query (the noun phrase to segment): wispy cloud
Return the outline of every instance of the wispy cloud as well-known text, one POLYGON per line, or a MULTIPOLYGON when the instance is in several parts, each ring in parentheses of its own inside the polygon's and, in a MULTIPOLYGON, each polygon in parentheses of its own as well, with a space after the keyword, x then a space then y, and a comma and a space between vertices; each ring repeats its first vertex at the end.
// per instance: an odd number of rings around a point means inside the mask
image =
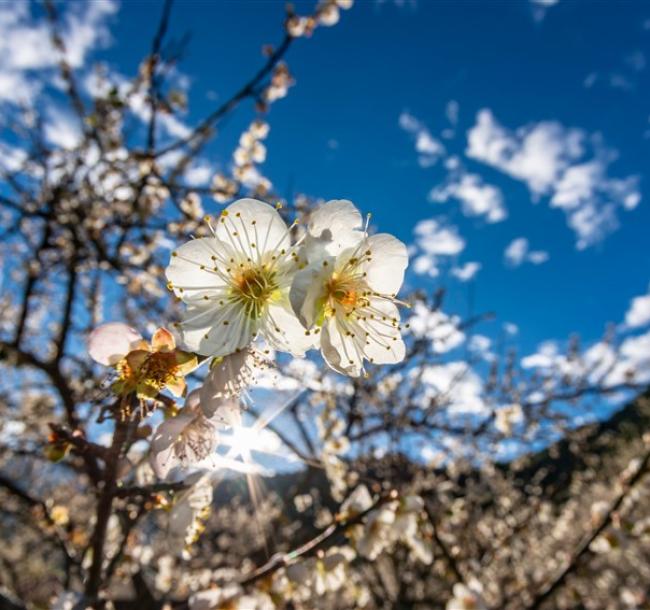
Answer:
POLYGON ((413 268, 416 273, 436 277, 439 273, 439 264, 442 259, 456 256, 465 249, 466 242, 458 233, 458 229, 439 220, 428 219, 419 222, 415 227, 416 243, 419 253, 414 259, 413 268))
POLYGON ((527 262, 537 265, 544 263, 549 259, 549 255, 546 251, 538 250, 531 250, 528 239, 521 237, 513 240, 506 248, 504 252, 504 259, 507 265, 514 267, 518 267, 524 263, 527 262))
POLYGON ((418 154, 418 162, 423 167, 429 167, 437 163, 437 161, 445 155, 446 151, 444 146, 441 141, 434 137, 423 123, 413 115, 407 112, 401 112, 398 122, 400 127, 412 136, 415 142, 415 149, 418 154))
POLYGON ((451 274, 455 277, 460 281, 464 282, 469 281, 474 278, 482 266, 479 262, 471 261, 473 262, 466 262, 463 266, 455 267, 451 270, 451 274))
MULTIPOLYGON (((0 102, 19 104, 31 104, 42 87, 43 75, 38 72, 49 71, 55 68, 59 59, 59 54, 53 47, 50 37, 50 30, 44 18, 36 19, 31 16, 31 3, 25 2, 0 4, 0 102)), ((61 17, 61 35, 65 42, 67 60, 74 69, 83 66, 90 52, 94 49, 108 45, 111 39, 107 24, 108 18, 118 11, 118 3, 112 0, 97 0, 86 3, 73 3, 66 5, 61 17)))
POLYGON ((625 326, 628 328, 636 328, 650 325, 650 290, 649 293, 641 296, 636 297, 631 300, 629 308, 625 316, 625 326))
POLYGON ((440 186, 434 187, 429 194, 429 199, 434 202, 443 203, 452 198, 460 201, 463 214, 467 216, 483 216, 488 223, 495 223, 504 220, 507 216, 501 191, 495 186, 485 183, 480 175, 460 171, 449 174, 447 181, 440 186))
POLYGON ((575 128, 568 128, 555 121, 535 123, 512 130, 503 127, 495 118, 490 110, 484 109, 478 113, 476 124, 469 130, 466 155, 525 183, 535 200, 548 195, 551 207, 557 207, 565 212, 568 224, 576 234, 576 248, 584 249, 600 241, 618 227, 618 209, 631 210, 640 202, 639 177, 634 175, 623 178, 612 178, 608 176, 609 165, 617 156, 616 152, 605 147, 600 136, 575 128))
MULTIPOLYGON (((447 174, 445 181, 431 189, 428 200, 437 203, 445 203, 453 199, 460 202, 463 214, 470 217, 483 217, 489 224, 503 221, 507 216, 502 194, 496 186, 486 183, 480 175, 468 172, 459 157, 448 152, 440 140, 434 137, 422 121, 407 111, 399 116, 399 126, 413 136, 419 164, 424 167, 428 167, 443 159, 447 174)), ((446 104, 445 115, 450 126, 442 132, 443 137, 454 138, 459 114, 459 105, 454 99, 446 104)))

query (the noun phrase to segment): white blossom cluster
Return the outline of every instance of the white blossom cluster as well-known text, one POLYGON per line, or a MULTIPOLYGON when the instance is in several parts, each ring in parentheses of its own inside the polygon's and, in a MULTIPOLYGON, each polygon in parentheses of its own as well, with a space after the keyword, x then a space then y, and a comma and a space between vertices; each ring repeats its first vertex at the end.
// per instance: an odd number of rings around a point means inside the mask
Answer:
MULTIPOLYGON (((155 398, 165 387, 181 394, 186 386, 182 377, 203 362, 210 368, 200 388, 189 393, 181 410, 167 409, 167 417, 154 432, 151 444, 151 463, 158 477, 167 479, 176 468, 216 466, 220 430, 241 425, 240 399, 261 369, 265 368, 276 351, 303 357, 308 350, 319 348, 329 367, 352 378, 365 374, 365 362, 384 364, 400 362, 405 356, 397 297, 408 262, 407 246, 389 234, 370 235, 357 208, 347 200, 325 202, 314 211, 302 236, 295 240, 291 230, 275 207, 255 199, 241 199, 226 207, 210 227, 211 236, 193 239, 173 251, 166 273, 169 287, 186 306, 177 327, 187 352, 177 349, 175 340, 165 328, 156 331, 150 347, 134 329, 119 323, 107 324, 91 333, 88 351, 97 362, 117 368, 119 393, 136 392, 139 398, 155 398)), ((176 503, 172 526, 186 543, 191 543, 210 504, 204 491, 210 481, 200 477, 176 503)), ((347 469, 337 456, 347 450, 342 432, 333 419, 321 421, 326 470, 332 482, 344 477, 347 469)), ((259 125, 246 132, 236 156, 247 162, 264 151, 258 141, 266 134, 259 125)), ((338 496, 342 499, 348 485, 340 483, 338 496)))
POLYGON ((267 582, 257 583, 247 589, 237 583, 217 586, 195 593, 189 600, 190 610, 210 610, 224 608, 274 610, 291 600, 293 607, 306 610, 331 607, 332 595, 347 607, 364 608, 371 602, 370 592, 350 565, 357 559, 374 561, 383 553, 390 553, 398 543, 404 545, 412 552, 414 559, 427 565, 433 563, 430 523, 423 512, 424 502, 421 497, 413 495, 380 503, 374 500, 366 486, 360 485, 341 506, 337 520, 350 520, 362 517, 359 522, 344 529, 348 544, 330 547, 313 555, 292 559, 286 558, 287 566, 274 572, 267 582))

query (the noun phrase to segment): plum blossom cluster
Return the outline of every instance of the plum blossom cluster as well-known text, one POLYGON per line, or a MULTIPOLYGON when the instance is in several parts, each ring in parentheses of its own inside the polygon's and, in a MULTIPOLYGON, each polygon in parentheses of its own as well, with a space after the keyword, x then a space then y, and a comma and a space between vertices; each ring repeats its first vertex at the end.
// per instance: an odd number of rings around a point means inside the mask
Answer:
POLYGON ((240 199, 224 209, 211 226, 212 236, 190 240, 173 252, 166 272, 169 288, 187 305, 177 326, 185 345, 209 363, 209 372, 200 390, 173 420, 164 423, 158 432, 154 464, 159 475, 164 476, 172 465, 190 465, 201 461, 213 452, 218 426, 234 423, 225 413, 237 413, 237 400, 264 365, 272 350, 300 356, 318 347, 330 368, 353 377, 365 373, 365 362, 379 364, 399 362, 406 350, 401 335, 397 296, 408 261, 405 244, 388 234, 369 235, 358 210, 350 201, 336 200, 323 204, 314 211, 303 235, 294 241, 291 229, 274 206, 252 199, 240 199))
POLYGON ((426 565, 433 561, 432 534, 429 528, 431 524, 424 512, 424 501, 420 496, 412 495, 402 497, 373 508, 373 500, 366 486, 360 484, 343 504, 341 511, 347 518, 369 511, 363 522, 348 529, 347 535, 350 542, 360 556, 373 561, 382 553, 391 551, 397 543, 403 544, 410 549, 414 557, 426 565))
MULTIPOLYGON (((154 432, 151 443, 151 464, 158 478, 168 478, 173 470, 215 464, 220 430, 241 425, 240 403, 259 371, 271 365, 271 355, 280 352, 302 357, 311 349, 319 349, 328 365, 335 371, 355 378, 366 373, 366 364, 387 364, 402 361, 405 353, 397 297, 408 262, 406 246, 390 234, 368 235, 367 224, 351 201, 335 200, 323 204, 313 212, 300 233, 297 221, 288 227, 278 208, 254 199, 239 199, 224 209, 217 219, 207 219, 211 236, 194 238, 173 251, 166 272, 168 287, 185 305, 176 327, 186 351, 177 348, 174 335, 166 329, 157 329, 149 345, 136 330, 122 323, 110 323, 97 328, 89 337, 89 353, 94 360, 116 370, 112 390, 121 397, 133 395, 142 402, 155 400, 164 404, 165 419, 154 432), (186 395, 186 375, 204 364, 209 369, 200 387, 189 393, 181 410, 160 397, 165 389, 177 396, 186 395)), ((209 502, 204 501, 206 482, 199 478, 177 503, 186 543, 194 538, 209 502), (202 501, 189 502, 195 495, 202 501)), ((332 480, 341 479, 339 497, 344 497, 346 469, 338 455, 346 451, 345 440, 331 415, 322 420, 328 477, 332 480)), ((259 157, 263 148, 259 142, 266 134, 261 125, 254 125, 240 144, 242 163, 259 157)))
POLYGON ((347 524, 341 527, 345 533, 344 544, 318 551, 314 555, 293 557, 292 552, 283 558, 284 567, 276 571, 265 580, 248 587, 230 583, 197 592, 189 600, 190 610, 230 608, 248 610, 252 608, 274 610, 288 607, 287 602, 297 609, 306 609, 333 607, 330 602, 334 598, 344 607, 364 608, 371 604, 371 594, 356 570, 351 569, 354 561, 374 561, 383 553, 390 553, 398 543, 412 550, 414 559, 426 565, 433 563, 432 536, 429 522, 424 512, 424 502, 421 497, 413 495, 397 499, 397 493, 374 500, 366 486, 362 485, 355 489, 341 506, 335 522, 347 524))
POLYGON ((364 372, 364 362, 383 364, 399 362, 404 358, 405 347, 402 339, 397 297, 408 261, 406 246, 389 234, 368 235, 361 214, 350 201, 340 200, 328 202, 315 209, 303 238, 292 243, 291 229, 274 206, 252 199, 240 199, 224 209, 212 228, 212 236, 189 241, 174 251, 167 272, 168 286, 187 306, 178 327, 187 348, 207 358, 225 358, 247 349, 259 338, 271 349, 301 356, 311 349, 319 347, 327 363, 337 372, 358 377, 364 372))
POLYGON ((288 17, 285 25, 287 33, 294 38, 311 36, 314 30, 319 26, 331 27, 337 24, 340 19, 340 11, 349 9, 353 6, 354 0, 322 0, 317 7, 313 15, 301 16, 296 14, 292 6, 288 7, 288 17))

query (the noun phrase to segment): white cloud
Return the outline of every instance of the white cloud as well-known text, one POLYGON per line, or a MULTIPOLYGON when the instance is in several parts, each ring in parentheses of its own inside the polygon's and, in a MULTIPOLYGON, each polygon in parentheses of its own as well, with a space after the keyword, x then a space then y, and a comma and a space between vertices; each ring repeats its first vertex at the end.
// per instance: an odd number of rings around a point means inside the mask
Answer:
POLYGON ((492 345, 492 340, 488 337, 480 334, 476 334, 471 336, 469 340, 469 348, 473 353, 481 355, 484 357, 491 357, 490 349, 492 345))
POLYGON ((106 19, 117 12, 119 4, 112 0, 95 0, 89 3, 78 5, 71 5, 71 10, 67 13, 64 25, 63 36, 66 49, 66 58, 73 67, 78 68, 85 64, 87 55, 92 49, 108 45, 111 40, 110 34, 105 25, 106 19))
POLYGON ((522 368, 550 368, 556 363, 559 353, 559 349, 557 345, 554 341, 546 341, 539 345, 536 353, 525 357, 521 361, 522 368))
POLYGON ((465 248, 465 241, 458 233, 456 227, 452 226, 446 226, 434 219, 427 219, 417 223, 414 230, 415 234, 418 236, 417 241, 419 247, 426 252, 430 254, 437 255, 452 256, 460 253, 465 248))
POLYGON ((538 265, 546 262, 549 258, 548 252, 542 251, 530 251, 528 239, 521 237, 513 240, 506 248, 504 252, 504 259, 507 264, 513 267, 517 267, 525 262, 529 262, 538 265))
MULTIPOLYGON (((143 91, 132 92, 132 83, 124 76, 118 72, 107 69, 101 80, 95 72, 88 73, 82 82, 87 94, 94 96, 106 95, 112 86, 116 87, 121 97, 129 99, 129 109, 142 123, 148 123, 151 113, 150 106, 143 91)), ((158 113, 157 118, 157 123, 166 134, 178 138, 187 138, 192 132, 192 128, 174 114, 158 113)), ((173 74, 177 80, 175 84, 185 83, 186 75, 177 72, 173 74)))
POLYGON ((501 191, 495 186, 485 183, 478 174, 464 173, 462 171, 457 174, 452 173, 445 184, 433 188, 429 194, 429 200, 436 202, 447 202, 451 197, 460 201, 463 214, 467 216, 484 216, 487 222, 492 223, 503 221, 507 216, 501 191))
POLYGON ((447 404, 449 414, 456 415, 485 414, 487 409, 483 396, 483 384, 481 379, 465 362, 456 361, 424 367, 422 371, 414 370, 411 375, 419 375, 424 391, 423 398, 427 401, 437 397, 444 396, 447 404))
POLYGON ((451 270, 451 274, 458 279, 463 282, 473 279, 478 272, 481 268, 481 264, 478 262, 466 262, 463 266, 455 267, 451 270))
POLYGON ((455 316, 450 316, 439 310, 431 310, 421 302, 417 302, 413 308, 413 312, 408 321, 410 325, 410 331, 414 337, 421 339, 425 338, 431 341, 433 351, 437 353, 445 353, 452 350, 462 344, 465 339, 464 333, 459 330, 460 319, 455 316))
POLYGON ((650 332, 626 338, 617 351, 611 343, 601 341, 593 344, 578 358, 570 357, 560 351, 557 344, 551 341, 539 345, 537 352, 522 359, 521 364, 523 368, 536 369, 560 383, 567 377, 578 379, 584 378, 588 383, 612 387, 632 381, 639 383, 648 383, 650 379, 650 332))
POLYGON ((47 120, 44 127, 44 132, 46 140, 53 145, 68 150, 74 149, 80 143, 82 136, 81 126, 77 117, 53 107, 47 109, 47 120))
MULTIPOLYGON (((480 175, 467 172, 457 155, 448 155, 444 145, 432 136, 421 120, 407 112, 403 112, 398 119, 400 127, 415 137, 415 148, 418 154, 418 162, 423 168, 436 164, 442 157, 448 177, 442 184, 433 188, 429 194, 429 200, 438 203, 444 203, 453 198, 459 201, 464 215, 473 217, 480 216, 490 223, 500 222, 508 216, 501 191, 495 186, 485 183, 480 175)), ((455 125, 458 119, 458 103, 452 99, 446 106, 446 116, 451 124, 455 125)), ((444 130, 443 137, 454 137, 454 130, 444 130)))
POLYGON ((405 111, 400 114, 398 121, 399 126, 414 137, 415 143, 415 148, 418 155, 418 162, 423 167, 429 167, 435 164, 446 152, 444 145, 437 138, 433 137, 429 131, 416 117, 405 111))
POLYGON ((648 294, 633 298, 625 317, 625 325, 629 328, 641 327, 650 324, 650 293, 648 294))
POLYGON ((467 156, 500 170, 518 180, 524 181, 535 195, 547 194, 566 168, 583 153, 583 133, 574 129, 566 130, 557 122, 543 122, 520 128, 513 132, 500 125, 489 110, 484 109, 478 113, 476 125, 469 130, 468 137, 467 156))
POLYGON ((186 184, 195 187, 202 186, 208 183, 216 171, 206 162, 201 161, 194 164, 185 171, 184 175, 186 184))
POLYGON ((648 383, 650 380, 650 330, 645 334, 627 338, 622 344, 620 351, 623 360, 620 365, 621 369, 620 378, 620 382, 626 379, 628 372, 633 372, 636 383, 648 383))
MULTIPOLYGON (((42 86, 34 78, 36 71, 53 71, 59 60, 59 53, 54 48, 51 41, 50 30, 45 18, 33 19, 30 13, 30 3, 0 3, 0 101, 16 104, 32 103, 42 86)), ((61 35, 66 47, 66 59, 73 68, 80 68, 86 61, 88 55, 93 49, 107 45, 110 41, 110 35, 106 25, 107 18, 118 10, 118 4, 112 0, 97 0, 86 3, 72 3, 67 5, 60 18, 61 35)))
POLYGON ((458 233, 457 228, 433 219, 419 221, 414 230, 416 237, 416 246, 420 253, 413 261, 413 270, 418 274, 434 277, 439 274, 438 264, 441 258, 454 256, 460 253, 465 247, 465 241, 458 233))
POLYGON ((501 126, 489 110, 483 109, 478 114, 476 124, 468 132, 467 156, 490 166, 526 184, 535 199, 545 196, 550 196, 550 206, 562 209, 565 213, 568 225, 576 233, 576 248, 584 249, 598 242, 618 227, 617 210, 632 210, 640 202, 639 177, 634 175, 623 178, 609 178, 608 173, 609 164, 618 156, 615 152, 604 147, 600 138, 575 128, 567 128, 555 121, 546 121, 521 127, 513 131, 501 126))

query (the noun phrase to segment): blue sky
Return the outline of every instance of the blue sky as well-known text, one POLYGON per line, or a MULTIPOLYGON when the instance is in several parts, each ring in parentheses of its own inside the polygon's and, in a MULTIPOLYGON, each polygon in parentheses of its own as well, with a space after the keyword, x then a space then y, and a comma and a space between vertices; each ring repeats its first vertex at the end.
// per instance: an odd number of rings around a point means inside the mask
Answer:
MULTIPOLYGON (((414 224, 427 217, 455 225, 467 246, 455 257, 441 260, 442 268, 477 260, 483 266, 471 282, 463 283, 445 276, 411 280, 450 289, 447 308, 464 314, 472 291, 475 311, 491 310, 520 328, 519 343, 525 353, 540 341, 577 331, 586 339, 598 339, 607 321, 621 321, 631 298, 646 292, 650 275, 648 189, 644 175, 650 158, 650 81, 646 64, 650 59, 650 7, 642 3, 589 3, 564 0, 548 7, 526 2, 440 2, 394 3, 357 2, 334 28, 319 28, 311 39, 298 40, 287 58, 296 83, 289 96, 273 106, 265 172, 280 192, 299 191, 325 198, 349 198, 372 214, 376 226, 412 243, 414 224), (584 250, 576 250, 576 238, 561 209, 549 207, 550 194, 539 195, 537 204, 525 180, 511 177, 498 168, 465 157, 468 135, 482 109, 489 109, 497 123, 510 130, 549 121, 584 132, 585 141, 602 138, 602 146, 617 157, 606 165, 608 179, 638 178, 639 203, 635 210, 616 212, 621 227, 584 250), (443 203, 429 203, 427 194, 446 179, 443 157, 431 167, 420 167, 414 135, 399 127, 399 116, 406 112, 414 118, 472 173, 501 191, 508 218, 492 224, 479 217, 466 217, 454 197, 443 203), (504 264, 504 250, 515 238, 526 237, 532 249, 548 252, 548 261, 542 264, 525 263, 515 268, 504 264), (458 107, 454 138, 442 138, 441 131, 451 127, 445 113, 452 99, 458 107)), ((178 1, 173 13, 172 32, 177 36, 190 32, 191 41, 180 68, 190 79, 191 104, 188 121, 199 117, 243 82, 259 66, 261 44, 279 42, 284 9, 281 2, 204 2, 178 1)), ((115 44, 99 55, 126 72, 147 49, 159 6, 154 2, 124 2, 111 28, 115 44)), ((243 109, 221 128, 221 136, 209 153, 223 163, 250 115, 243 109)), ((312 2, 298 3, 298 9, 312 7, 312 2)), ((482 330, 497 330, 497 323, 482 330)))
MULTIPOLYGON (((650 5, 642 3, 590 2, 545 0, 512 2, 404 2, 357 1, 334 28, 319 27, 311 39, 297 39, 286 60, 296 81, 287 98, 272 105, 267 159, 262 168, 280 194, 300 192, 323 198, 348 198, 373 215, 373 224, 413 244, 415 224, 433 218, 443 234, 456 240, 455 255, 436 255, 437 276, 411 274, 409 284, 448 288, 447 312, 464 313, 494 310, 499 320, 480 328, 486 335, 500 334, 503 322, 515 323, 520 329, 517 341, 524 355, 546 339, 563 339, 576 330, 588 341, 598 340, 607 321, 621 322, 632 298, 648 292, 650 265, 647 235, 650 217, 646 171, 650 157, 650 5), (587 231, 587 247, 576 248, 580 235, 568 225, 570 211, 549 204, 564 197, 564 208, 595 206, 605 231, 587 231), (461 282, 448 271, 474 261, 482 266, 472 280, 461 282), (467 214, 479 194, 499 218, 467 214), (517 239, 520 264, 505 264, 504 251, 517 239), (580 185, 589 192, 581 199, 575 194, 580 185)), ((184 123, 192 125, 245 82, 262 63, 261 47, 282 40, 283 1, 209 1, 177 0, 172 14, 171 33, 177 39, 188 33, 191 39, 179 68, 180 80, 188 89, 190 104, 184 123)), ((78 39, 86 65, 96 60, 108 63, 114 72, 132 75, 150 46, 161 8, 159 1, 123 1, 116 11, 99 9, 100 4, 67 3, 64 12, 82 15, 93 34, 78 39)), ((49 63, 22 35, 14 47, 7 36, 0 68, 0 102, 20 89, 15 70, 49 63)), ((238 139, 254 113, 248 102, 224 123, 204 158, 213 168, 226 167, 238 139)), ((422 238, 434 250, 440 246, 440 232, 422 238)), ((31 4, 32 14, 19 17, 39 23, 40 8, 31 4)), ((309 13, 315 2, 297 2, 298 13, 309 13)), ((3 27, 17 34, 18 28, 3 16, 3 27)), ((3 14, 24 13, 26 2, 3 14)))

